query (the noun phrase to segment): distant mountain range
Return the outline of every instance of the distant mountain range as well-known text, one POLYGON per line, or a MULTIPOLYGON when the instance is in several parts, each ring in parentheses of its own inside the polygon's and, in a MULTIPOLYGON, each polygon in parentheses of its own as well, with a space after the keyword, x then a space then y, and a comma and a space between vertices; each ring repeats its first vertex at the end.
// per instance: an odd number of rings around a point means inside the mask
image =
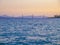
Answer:
POLYGON ((10 16, 2 15, 4 16, 0 16, 0 19, 4 18, 8 19, 9 18, 60 18, 60 15, 54 15, 54 17, 50 17, 42 16, 20 16, 16 17, 10 16))
POLYGON ((0 20, 2 18, 48 18, 44 16, 21 16, 17 17, 5 16, 0 16, 0 20))
POLYGON ((0 16, 0 20, 2 18, 11 18, 13 17, 7 16, 0 16))
POLYGON ((22 16, 24 15, 15 17, 12 16, 2 15, 1 14, 0 19, 3 18, 60 18, 60 15, 54 15, 53 17, 41 16, 32 16, 34 15, 30 16, 22 16))

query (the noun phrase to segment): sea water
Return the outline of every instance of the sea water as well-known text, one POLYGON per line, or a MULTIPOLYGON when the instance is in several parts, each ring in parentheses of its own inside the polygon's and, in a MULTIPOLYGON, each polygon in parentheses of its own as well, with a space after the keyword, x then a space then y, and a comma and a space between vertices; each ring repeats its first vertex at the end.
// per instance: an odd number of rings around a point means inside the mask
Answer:
POLYGON ((23 18, 16 19, 12 18, 14 19, 0 19, 0 45, 60 45, 60 18, 47 18, 33 19, 29 19, 25 18, 21 19, 23 18))

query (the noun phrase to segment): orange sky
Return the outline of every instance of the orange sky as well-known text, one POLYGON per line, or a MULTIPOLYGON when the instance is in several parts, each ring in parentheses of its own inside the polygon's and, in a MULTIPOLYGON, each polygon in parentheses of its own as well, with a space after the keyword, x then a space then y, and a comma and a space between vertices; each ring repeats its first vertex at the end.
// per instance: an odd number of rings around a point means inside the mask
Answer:
POLYGON ((6 14, 10 16, 21 16, 22 12, 24 16, 25 15, 29 15, 34 14, 36 17, 36 15, 39 16, 39 15, 42 16, 40 15, 49 16, 53 16, 55 14, 60 14, 60 5, 59 7, 60 3, 59 5, 59 0, 0 0, 0 14, 6 14))

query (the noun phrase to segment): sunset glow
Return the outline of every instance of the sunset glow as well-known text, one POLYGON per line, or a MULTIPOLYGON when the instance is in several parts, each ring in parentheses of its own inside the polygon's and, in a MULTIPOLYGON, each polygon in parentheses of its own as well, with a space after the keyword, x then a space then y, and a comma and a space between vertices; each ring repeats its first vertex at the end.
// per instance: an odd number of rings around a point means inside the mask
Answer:
POLYGON ((0 0, 0 15, 7 14, 5 15, 14 16, 21 16, 22 14, 25 15, 29 15, 34 14, 36 17, 36 15, 39 16, 43 16, 41 15, 46 16, 52 16, 56 14, 60 14, 60 10, 59 1, 57 0, 0 0))

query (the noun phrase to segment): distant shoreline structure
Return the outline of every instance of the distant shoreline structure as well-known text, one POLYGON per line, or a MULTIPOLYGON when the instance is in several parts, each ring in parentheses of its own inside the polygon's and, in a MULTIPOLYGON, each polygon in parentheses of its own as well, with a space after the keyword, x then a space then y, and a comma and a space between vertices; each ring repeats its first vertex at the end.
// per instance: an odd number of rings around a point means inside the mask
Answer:
POLYGON ((50 18, 60 18, 60 15, 55 15, 52 17, 47 17, 50 18))
POLYGON ((60 18, 60 15, 55 15, 54 18, 60 18))

